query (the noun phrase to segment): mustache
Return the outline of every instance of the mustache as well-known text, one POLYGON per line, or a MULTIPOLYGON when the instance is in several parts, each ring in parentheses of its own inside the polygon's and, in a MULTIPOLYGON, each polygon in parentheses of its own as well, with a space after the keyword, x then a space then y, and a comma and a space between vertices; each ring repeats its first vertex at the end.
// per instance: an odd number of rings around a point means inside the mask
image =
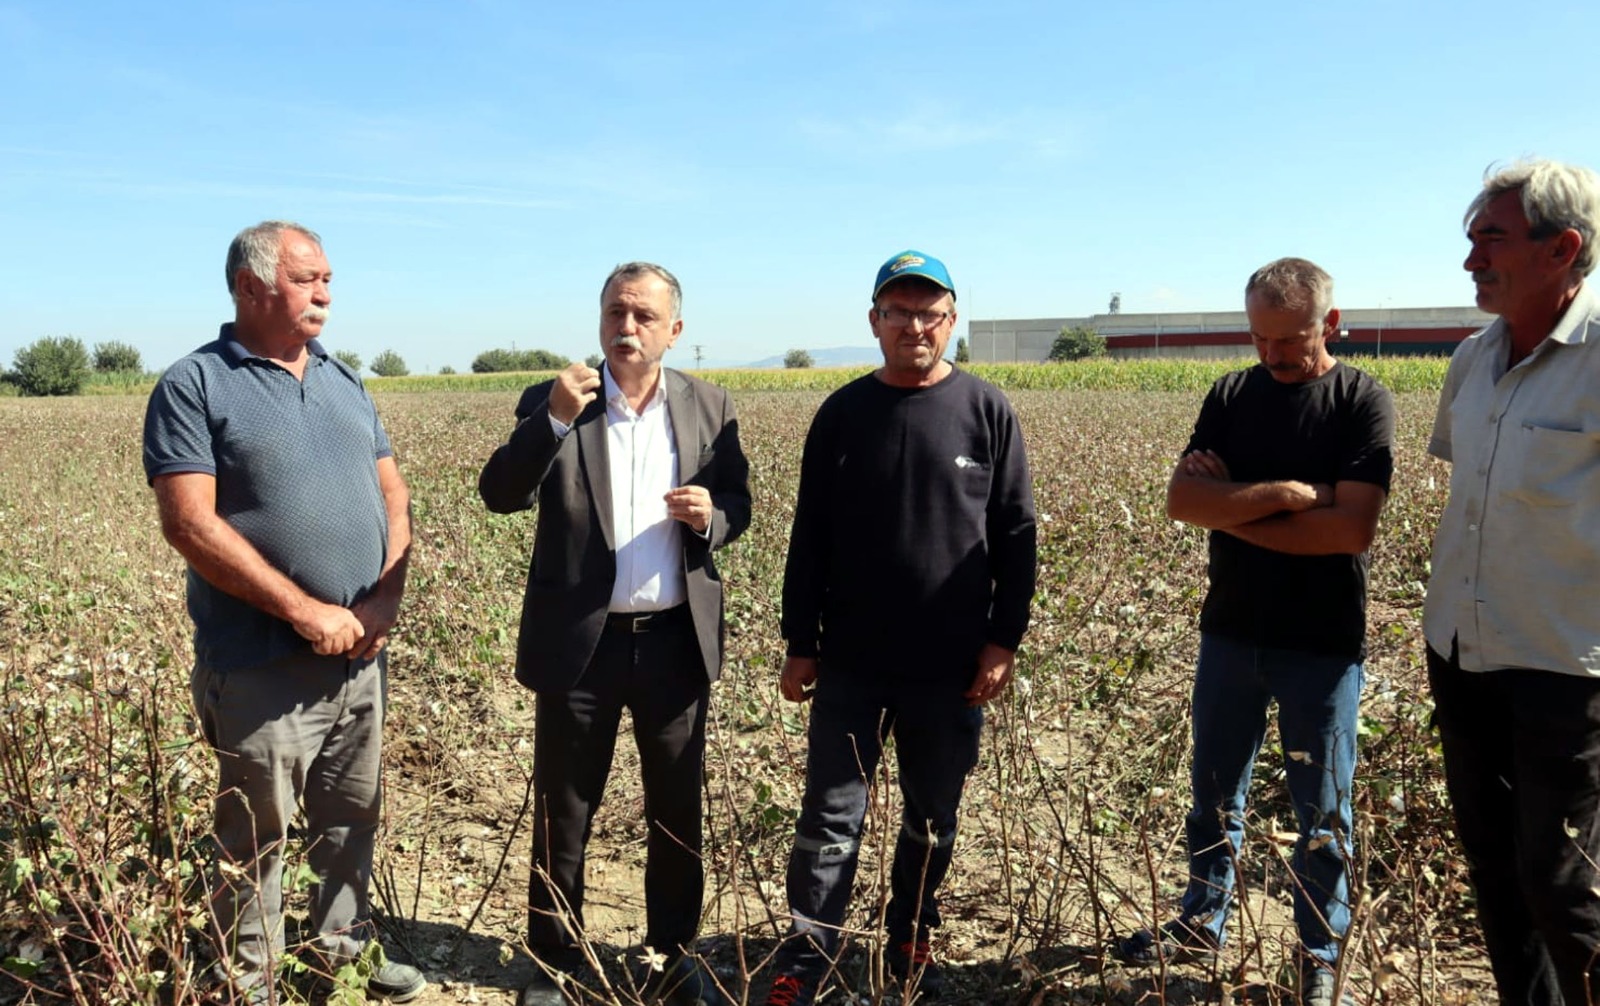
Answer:
POLYGON ((626 348, 638 351, 643 349, 642 341, 637 336, 625 335, 618 335, 612 339, 611 344, 613 348, 626 348))
POLYGON ((330 309, 312 305, 305 308, 299 316, 299 320, 306 321, 326 322, 330 314, 330 309))
POLYGON ((1479 270, 1471 273, 1471 277, 1474 282, 1494 281, 1497 277, 1493 270, 1479 270))

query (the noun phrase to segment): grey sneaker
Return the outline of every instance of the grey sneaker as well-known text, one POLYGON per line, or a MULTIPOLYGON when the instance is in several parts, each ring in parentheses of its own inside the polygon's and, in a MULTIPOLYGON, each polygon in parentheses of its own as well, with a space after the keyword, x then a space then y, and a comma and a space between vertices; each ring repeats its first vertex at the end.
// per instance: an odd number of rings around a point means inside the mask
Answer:
POLYGON ((1334 972, 1319 964, 1308 962, 1301 967, 1301 1006, 1356 1006, 1355 1000, 1350 994, 1347 981, 1345 990, 1335 999, 1336 976, 1334 972))
POLYGON ((428 984, 423 975, 416 967, 386 960, 367 980, 367 990, 369 997, 381 998, 393 1003, 406 1003, 418 997, 428 984))

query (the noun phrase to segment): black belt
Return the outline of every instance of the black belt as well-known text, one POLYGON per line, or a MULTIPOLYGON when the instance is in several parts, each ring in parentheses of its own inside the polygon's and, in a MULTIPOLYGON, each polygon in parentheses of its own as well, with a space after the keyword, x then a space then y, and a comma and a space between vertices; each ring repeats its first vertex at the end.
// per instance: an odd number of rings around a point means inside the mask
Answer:
POLYGON ((630 633, 641 633, 658 631, 678 622, 688 614, 687 604, 681 604, 672 608, 650 612, 618 612, 610 613, 606 616, 605 627, 607 631, 630 633))

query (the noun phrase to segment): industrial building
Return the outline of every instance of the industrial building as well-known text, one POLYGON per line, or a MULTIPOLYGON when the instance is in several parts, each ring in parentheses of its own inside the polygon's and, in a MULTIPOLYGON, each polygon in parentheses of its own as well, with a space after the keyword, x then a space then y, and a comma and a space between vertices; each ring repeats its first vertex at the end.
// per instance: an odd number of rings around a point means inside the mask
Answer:
MULTIPOLYGON (((1087 327, 1105 338, 1110 356, 1125 358, 1160 356, 1198 358, 1247 356, 1254 354, 1244 311, 1218 312, 1127 314, 1116 312, 1083 317, 977 320, 968 322, 968 349, 972 362, 1032 362, 1045 360, 1062 328, 1087 327)), ((1469 306, 1467 307, 1342 309, 1339 339, 1329 347, 1335 355, 1448 355, 1462 339, 1488 324, 1493 317, 1469 306)))

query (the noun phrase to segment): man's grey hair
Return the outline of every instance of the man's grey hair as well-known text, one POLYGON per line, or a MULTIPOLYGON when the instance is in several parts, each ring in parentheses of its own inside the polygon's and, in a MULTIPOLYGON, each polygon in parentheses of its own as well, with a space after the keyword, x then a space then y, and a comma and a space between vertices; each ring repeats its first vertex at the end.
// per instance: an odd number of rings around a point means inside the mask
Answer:
POLYGON ((276 284, 282 232, 289 231, 301 234, 321 248, 322 243, 319 235, 304 226, 291 221, 271 220, 243 229, 230 243, 225 264, 227 289, 237 301, 236 278, 240 269, 246 269, 269 285, 276 284))
POLYGON ((633 280, 648 275, 654 275, 668 284, 671 294, 671 320, 677 320, 681 317, 682 291, 678 280, 670 271, 657 264, 641 261, 634 261, 617 265, 608 276, 602 288, 601 301, 603 306, 606 291, 614 280, 633 280))
POLYGON ((1333 306, 1333 280, 1327 272, 1309 260, 1295 257, 1284 257, 1262 266, 1250 277, 1245 290, 1247 299, 1252 293, 1261 295, 1271 307, 1290 310, 1312 309, 1319 320, 1324 319, 1333 306))
POLYGON ((1600 177, 1588 168, 1545 159, 1523 159, 1497 170, 1493 166, 1486 172, 1482 190, 1470 204, 1463 218, 1464 226, 1470 230, 1472 222, 1493 199, 1506 192, 1517 191, 1532 237, 1539 239, 1552 237, 1568 229, 1576 230, 1583 241, 1572 266, 1579 276, 1590 275, 1600 257, 1595 240, 1600 230, 1600 177))

